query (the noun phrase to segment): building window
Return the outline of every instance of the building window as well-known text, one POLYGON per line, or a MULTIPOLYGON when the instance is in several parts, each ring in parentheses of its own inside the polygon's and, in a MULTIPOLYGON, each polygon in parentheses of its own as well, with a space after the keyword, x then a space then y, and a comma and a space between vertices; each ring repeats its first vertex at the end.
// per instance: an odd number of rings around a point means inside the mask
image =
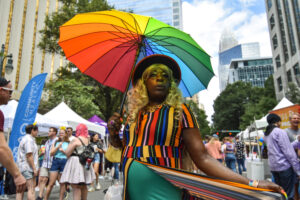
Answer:
POLYGON ((288 82, 292 82, 292 77, 291 70, 288 70, 287 73, 287 78, 288 82))
POLYGON ((243 62, 244 66, 248 66, 248 61, 245 61, 243 62))
POLYGON ((272 13, 272 15, 269 21, 270 21, 270 25, 272 31, 275 25, 274 15, 272 13))
POLYGON ((173 7, 178 7, 179 6, 179 2, 173 2, 173 7))
POLYGON ((282 12, 283 13, 281 4, 280 0, 276 0, 278 14, 278 18, 280 30, 281 39, 283 50, 285 62, 287 62, 289 59, 288 49, 286 39, 285 29, 284 28, 283 16, 282 12))
POLYGON ((278 44, 277 35, 275 34, 272 39, 273 47, 274 51, 278 46, 278 44))
POLYGON ((278 55, 275 59, 276 66, 277 68, 281 67, 281 65, 280 56, 278 55))
POLYGON ((298 0, 292 0, 293 4, 294 14, 295 12, 295 18, 296 24, 298 35, 298 39, 300 42, 300 9, 299 5, 298 0))
POLYGON ((277 80, 278 90, 281 91, 282 91, 283 87, 282 86, 282 81, 280 76, 277 80))
POLYGON ((270 10, 272 6, 272 0, 267 0, 268 11, 269 10, 270 10))
POLYGON ((288 32, 290 40, 291 52, 293 56, 296 52, 296 45, 294 35, 292 23, 291 18, 290 12, 289 3, 290 0, 284 0, 284 7, 286 15, 287 24, 288 32))
POLYGON ((295 76, 300 75, 299 63, 298 63, 294 65, 293 68, 295 76))
POLYGON ((175 20, 179 19, 179 15, 174 15, 173 19, 175 20))
POLYGON ((179 26, 179 22, 177 20, 175 23, 174 21, 174 26, 179 26))

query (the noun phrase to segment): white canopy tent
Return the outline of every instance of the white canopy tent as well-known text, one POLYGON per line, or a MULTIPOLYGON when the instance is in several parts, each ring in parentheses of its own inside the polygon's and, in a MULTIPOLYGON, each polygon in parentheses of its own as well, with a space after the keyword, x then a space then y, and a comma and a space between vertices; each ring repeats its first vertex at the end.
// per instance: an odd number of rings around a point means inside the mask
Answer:
POLYGON ((50 111, 44 115, 46 117, 50 119, 54 119, 63 121, 67 121, 69 125, 70 126, 75 130, 77 125, 81 123, 85 124, 88 128, 89 130, 100 134, 103 136, 105 136, 105 127, 88 121, 80 116, 76 113, 69 107, 63 102, 62 102, 50 111))
MULTIPOLYGON (((264 116, 261 119, 257 120, 252 124, 251 123, 251 127, 255 127, 255 125, 257 129, 261 129, 266 127, 268 125, 267 120, 267 118, 266 120, 268 114, 264 116)), ((272 110, 273 111, 287 107, 294 105, 293 103, 289 101, 285 96, 272 110)))
MULTIPOLYGON (((58 128, 62 126, 68 126, 68 123, 65 121, 59 121, 56 119, 50 119, 38 113, 37 113, 35 121, 36 121, 37 125, 39 128, 39 135, 42 136, 47 135, 48 131, 50 127, 54 127, 58 128)), ((10 100, 7 105, 1 105, 0 108, 4 114, 5 119, 4 124, 4 132, 10 132, 8 131, 12 129, 12 127, 16 113, 17 108, 18 106, 18 102, 15 100, 10 100)))

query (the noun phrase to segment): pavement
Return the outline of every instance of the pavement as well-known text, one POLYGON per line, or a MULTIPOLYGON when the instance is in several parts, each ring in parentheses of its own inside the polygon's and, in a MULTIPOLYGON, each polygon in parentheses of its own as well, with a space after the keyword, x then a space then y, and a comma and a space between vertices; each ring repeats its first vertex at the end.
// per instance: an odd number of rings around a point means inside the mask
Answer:
MULTIPOLYGON (((102 178, 103 179, 99 179, 101 185, 101 189, 100 190, 96 190, 93 192, 88 192, 88 200, 103 200, 105 195, 104 192, 105 189, 109 189, 107 188, 112 185, 112 181, 111 179, 107 179, 105 180, 102 178)), ((58 200, 59 198, 59 186, 55 185, 51 193, 49 200, 58 200)), ((8 195, 6 199, 13 200, 11 199, 16 199, 16 195, 8 195)), ((72 191, 72 189, 67 199, 69 200, 73 200, 72 191)), ((27 198, 27 193, 25 193, 24 196, 24 200, 28 199, 27 198)), ((36 194, 36 198, 38 194, 38 192, 37 191, 36 194)), ((5 198, 1 198, 1 196, 0 196, 0 200, 5 198)))

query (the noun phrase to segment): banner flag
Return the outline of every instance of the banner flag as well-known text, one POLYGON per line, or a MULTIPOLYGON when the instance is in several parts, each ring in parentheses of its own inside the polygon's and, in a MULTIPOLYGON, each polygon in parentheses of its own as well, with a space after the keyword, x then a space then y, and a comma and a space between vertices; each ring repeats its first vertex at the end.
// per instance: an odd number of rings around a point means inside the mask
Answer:
POLYGON ((43 73, 36 76, 29 81, 25 87, 21 95, 16 112, 13 124, 11 133, 9 139, 9 146, 13 153, 14 158, 15 162, 17 158, 18 147, 22 137, 26 134, 25 129, 25 127, 29 124, 33 124, 35 120, 37 111, 39 106, 41 96, 44 86, 45 81, 47 74, 48 73, 43 73))

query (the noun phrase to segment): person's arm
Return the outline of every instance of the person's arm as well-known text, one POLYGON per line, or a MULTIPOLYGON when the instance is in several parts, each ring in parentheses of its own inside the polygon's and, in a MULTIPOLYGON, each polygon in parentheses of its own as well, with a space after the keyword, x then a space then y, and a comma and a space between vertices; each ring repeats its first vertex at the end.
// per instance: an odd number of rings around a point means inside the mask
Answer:
POLYGON ((65 155, 69 158, 77 146, 79 146, 81 143, 78 138, 74 138, 70 143, 67 148, 65 152, 65 155))
POLYGON ((12 176, 14 180, 16 186, 16 190, 17 192, 21 192, 25 191, 26 187, 26 179, 23 177, 14 161, 12 153, 6 142, 5 137, 3 132, 0 132, 0 162, 7 170, 12 176))
POLYGON ((54 142, 51 147, 50 154, 50 156, 54 156, 57 151, 61 148, 62 144, 62 142, 59 143, 57 147, 55 147, 56 142, 54 142))
MULTIPOLYGON (((199 130, 196 128, 183 129, 183 141, 192 159, 198 168, 209 176, 217 177, 221 179, 244 184, 249 185, 249 179, 246 178, 236 173, 224 166, 216 160, 210 156, 208 154, 203 144, 200 134, 199 130)), ((275 191, 279 192, 281 191, 281 187, 273 183, 265 181, 259 181, 258 187, 271 189, 275 191)))
POLYGON ((26 154, 26 158, 29 165, 33 170, 34 176, 37 176, 38 171, 37 170, 34 164, 34 162, 33 153, 31 152, 27 153, 26 154))
POLYGON ((119 113, 114 113, 109 119, 107 125, 110 137, 110 141, 111 145, 117 148, 123 148, 123 144, 124 144, 120 138, 119 133, 119 132, 121 128, 122 123, 121 121, 121 117, 119 113))
POLYGON ((289 162, 299 177, 300 175, 300 164, 297 158, 297 156, 293 147, 287 135, 288 134, 285 134, 284 130, 277 128, 273 131, 277 131, 274 133, 276 134, 274 138, 276 139, 278 145, 281 150, 281 151, 289 162))

